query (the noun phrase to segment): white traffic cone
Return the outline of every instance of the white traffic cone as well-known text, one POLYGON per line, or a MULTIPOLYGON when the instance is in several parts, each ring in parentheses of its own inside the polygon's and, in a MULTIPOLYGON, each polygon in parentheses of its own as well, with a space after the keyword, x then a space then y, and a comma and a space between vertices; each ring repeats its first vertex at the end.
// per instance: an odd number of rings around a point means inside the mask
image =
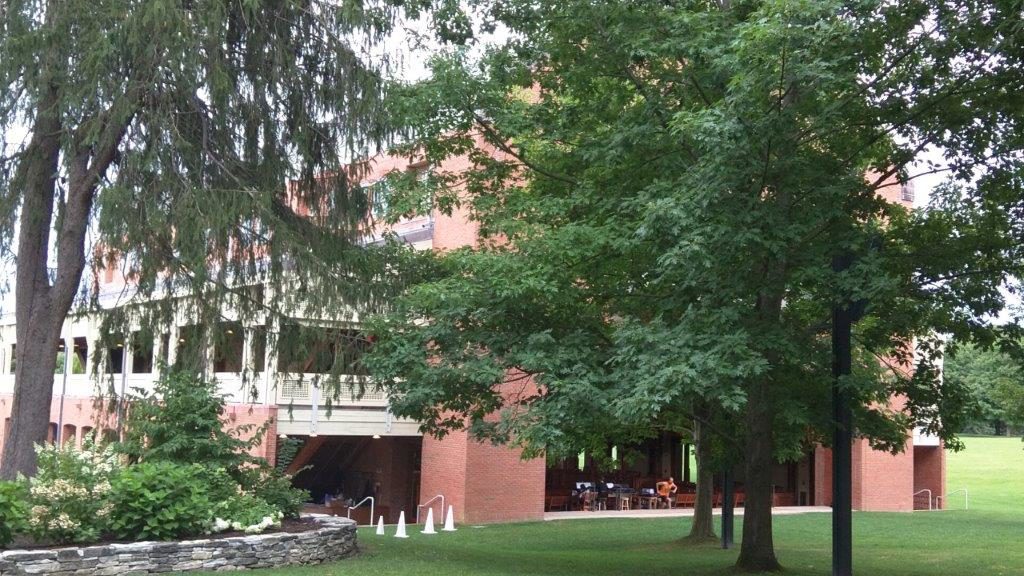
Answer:
POLYGON ((449 505, 447 513, 442 531, 451 532, 456 530, 454 523, 453 505, 449 505))
POLYGON ((433 512, 431 506, 428 510, 422 534, 437 534, 434 527, 433 512))
POLYGON ((401 510, 398 524, 397 529, 395 536, 397 538, 408 538, 406 531, 406 524, 405 520, 404 511, 401 510))
POLYGON ((384 520, 382 515, 381 515, 377 524, 376 531, 376 535, 383 535, 385 534, 384 527, 384 520))

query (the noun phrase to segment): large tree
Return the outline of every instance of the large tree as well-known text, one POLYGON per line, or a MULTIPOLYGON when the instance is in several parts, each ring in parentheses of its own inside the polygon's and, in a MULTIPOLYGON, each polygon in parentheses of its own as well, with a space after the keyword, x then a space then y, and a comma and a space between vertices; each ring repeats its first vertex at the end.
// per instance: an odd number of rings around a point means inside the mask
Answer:
MULTIPOLYGON (((367 269, 365 256, 356 245, 368 212, 351 159, 379 145, 387 131, 380 108, 386 70, 384 57, 369 62, 364 56, 392 27, 399 2, 345 0, 153 0, 149 1, 9 0, 0 7, 0 237, 6 250, 16 245, 17 360, 11 430, 5 441, 0 478, 34 471, 33 443, 46 440, 54 368, 62 325, 74 302, 85 292, 97 296, 81 279, 88 263, 119 268, 130 280, 137 303, 161 298, 164 312, 173 306, 171 295, 194 294, 195 318, 208 321, 227 305, 239 311, 260 309, 312 286, 303 303, 311 312, 344 308, 337 294, 369 296, 352 271, 367 269), (271 296, 241 287, 285 279, 296 289, 271 296)), ((405 2, 413 15, 427 2, 405 2)))
MULTIPOLYGON (((466 205, 491 242, 442 256, 433 280, 411 288, 374 328, 379 340, 369 360, 378 382, 396 392, 395 413, 420 419, 431 433, 467 426, 477 435, 557 454, 645 436, 707 402, 740 424, 747 501, 739 566, 748 570, 776 570, 771 521, 773 461, 794 457, 830 432, 828 338, 830 308, 870 302, 856 335, 859 359, 854 375, 841 382, 855 397, 857 431, 880 449, 902 450, 908 429, 920 425, 952 442, 967 400, 963 388, 938 384, 936 331, 973 334, 984 329, 984 315, 1003 305, 999 285, 1020 266, 1021 150, 1019 107, 1021 11, 1014 2, 633 1, 621 2, 510 0, 478 3, 484 23, 509 29, 508 42, 486 49, 477 62, 458 49, 435 60, 432 79, 409 90, 399 109, 416 131, 414 145, 433 160, 468 153, 473 165, 468 172, 438 175, 434 200, 466 205), (897 203, 899 184, 915 178, 914 159, 931 145, 944 149, 952 184, 937 192, 933 213, 912 213, 897 203), (836 257, 854 258, 854 265, 838 273, 830 265, 836 257), (889 408, 894 394, 907 400, 901 411, 889 408), (529 375, 535 385, 509 388, 529 375)), ((398 187, 396 205, 413 205, 398 187)))
POLYGON ((946 357, 944 365, 944 379, 971 390, 977 408, 974 417, 967 423, 965 431, 976 433, 1006 435, 1012 428, 1021 429, 1024 425, 1024 366, 1018 356, 997 348, 984 348, 978 345, 968 343, 956 347, 954 352, 946 357))

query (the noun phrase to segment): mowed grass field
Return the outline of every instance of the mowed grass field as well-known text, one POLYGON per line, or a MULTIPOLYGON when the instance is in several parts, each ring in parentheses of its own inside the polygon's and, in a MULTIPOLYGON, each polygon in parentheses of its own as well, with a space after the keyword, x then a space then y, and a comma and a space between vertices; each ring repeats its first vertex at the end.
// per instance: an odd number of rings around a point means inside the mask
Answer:
MULTIPOLYGON (((423 537, 413 528, 409 540, 375 536, 372 529, 360 530, 360 555, 330 565, 265 571, 261 574, 286 576, 382 576, 629 575, 638 574, 692 576, 732 574, 737 551, 712 547, 688 547, 677 542, 689 527, 689 519, 610 519, 606 520, 571 520, 476 527, 462 526, 454 533, 423 537)), ((855 542, 854 572, 859 575, 942 576, 979 576, 1024 575, 1024 446, 1018 438, 967 438, 965 452, 948 455, 948 491, 967 486, 970 493, 970 510, 905 513, 855 513, 854 518, 855 542)), ((831 572, 830 514, 810 514, 775 518, 776 550, 787 574, 825 576, 831 572)), ((963 507, 962 497, 950 501, 951 506, 963 507)))

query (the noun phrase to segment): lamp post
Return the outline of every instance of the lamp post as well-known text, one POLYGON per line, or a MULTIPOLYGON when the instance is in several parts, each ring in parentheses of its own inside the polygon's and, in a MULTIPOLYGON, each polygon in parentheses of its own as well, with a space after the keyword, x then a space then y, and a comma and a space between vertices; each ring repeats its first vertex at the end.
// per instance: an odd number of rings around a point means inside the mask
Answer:
MULTIPOLYGON (((59 406, 58 425, 56 432, 56 442, 59 448, 63 446, 63 420, 67 381, 69 370, 69 366, 71 358, 74 353, 73 343, 69 351, 68 340, 62 340, 62 344, 64 353, 62 384, 59 406)), ((72 338, 71 343, 75 342, 72 338)))
MULTIPOLYGON (((851 374, 851 331, 852 321, 849 308, 842 304, 835 304, 832 313, 832 340, 833 368, 832 404, 833 412, 833 463, 832 500, 833 576, 852 576, 852 481, 851 474, 852 422, 849 393, 843 386, 842 377, 851 374)), ((838 272, 849 266, 848 258, 837 258, 832 267, 838 272)))

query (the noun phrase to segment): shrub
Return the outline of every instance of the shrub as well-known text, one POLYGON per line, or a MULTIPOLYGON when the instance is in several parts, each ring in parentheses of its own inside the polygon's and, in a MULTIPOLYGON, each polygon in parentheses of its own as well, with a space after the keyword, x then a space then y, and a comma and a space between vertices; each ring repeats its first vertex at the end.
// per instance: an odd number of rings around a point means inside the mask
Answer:
POLYGON ((206 381, 188 373, 172 373, 158 380, 152 392, 147 394, 140 390, 131 398, 123 442, 117 444, 117 449, 126 454, 131 462, 148 461, 168 461, 182 464, 199 463, 215 468, 225 468, 235 477, 244 466, 266 464, 263 460, 250 455, 248 451, 260 445, 267 429, 267 425, 260 427, 245 424, 230 429, 223 417, 225 406, 224 396, 218 394, 216 382, 206 381), (252 433, 251 437, 243 440, 242 436, 252 433))
POLYGON ((230 529, 252 533, 262 533, 266 528, 279 525, 282 515, 278 509, 258 496, 248 493, 242 492, 219 504, 216 509, 215 519, 212 525, 212 530, 218 532, 230 529))
POLYGON ((31 479, 29 485, 29 502, 31 506, 28 518, 28 531, 38 540, 51 541, 59 543, 92 541, 98 539, 105 529, 110 510, 107 498, 111 487, 110 479, 117 474, 120 467, 117 455, 110 447, 100 447, 87 439, 80 451, 71 444, 60 447, 50 444, 37 446, 38 468, 36 476, 31 479))
POLYGON ((10 544, 15 534, 22 532, 27 526, 26 522, 28 511, 28 492, 23 482, 10 482, 0 481, 0 548, 10 544))
POLYGON ((112 507, 109 525, 112 533, 119 538, 136 539, 174 539, 205 533, 211 523, 215 501, 211 500, 211 491, 217 488, 212 486, 210 470, 198 464, 186 465, 158 461, 140 463, 125 469, 113 480, 110 496, 112 507))
POLYGON ((293 487, 291 477, 274 468, 265 467, 247 469, 242 473, 241 484, 246 491, 251 492, 273 506, 287 518, 298 518, 303 504, 309 500, 309 491, 293 487))

